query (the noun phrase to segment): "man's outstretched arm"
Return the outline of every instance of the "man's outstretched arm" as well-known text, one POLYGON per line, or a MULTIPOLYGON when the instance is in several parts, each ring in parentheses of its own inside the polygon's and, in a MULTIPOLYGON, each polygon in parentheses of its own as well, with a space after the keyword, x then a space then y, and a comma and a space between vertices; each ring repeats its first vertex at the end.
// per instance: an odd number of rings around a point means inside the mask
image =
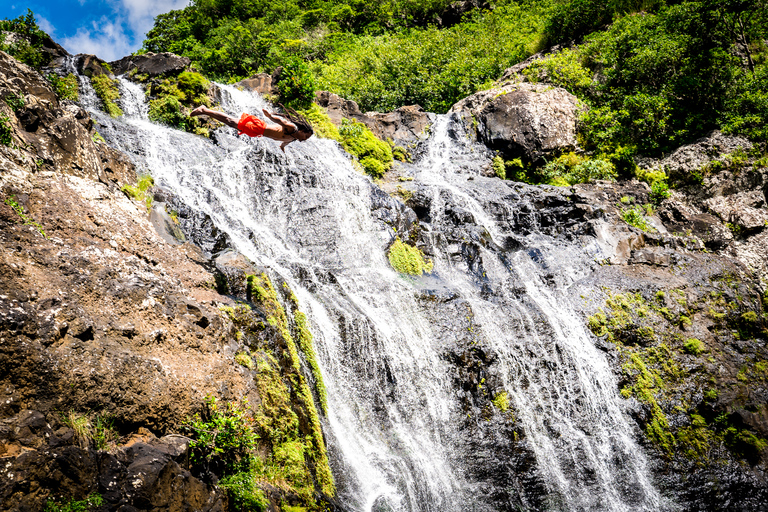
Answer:
POLYGON ((270 112, 263 108, 262 110, 266 117, 284 127, 285 128, 290 128, 291 132, 285 134, 289 135, 298 130, 295 124, 284 118, 279 114, 274 114, 270 112))

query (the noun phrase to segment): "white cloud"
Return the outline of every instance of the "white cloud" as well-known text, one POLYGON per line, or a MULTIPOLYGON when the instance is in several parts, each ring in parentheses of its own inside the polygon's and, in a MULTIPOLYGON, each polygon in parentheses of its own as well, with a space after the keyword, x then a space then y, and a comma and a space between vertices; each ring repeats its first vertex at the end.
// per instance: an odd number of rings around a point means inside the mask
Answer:
POLYGON ((90 27, 80 27, 74 36, 63 38, 60 43, 71 53, 85 53, 94 54, 107 61, 117 60, 139 49, 147 32, 151 29, 154 23, 154 17, 171 10, 184 8, 189 4, 189 0, 110 0, 114 13, 111 19, 104 16, 97 22, 91 22, 90 27))
POLYGON ((150 30, 154 23, 154 17, 160 14, 185 7, 190 3, 189 0, 118 0, 122 8, 127 14, 127 22, 136 36, 137 40, 143 40, 146 32, 150 30))
POLYGON ((56 31, 54 26, 47 19, 40 15, 36 13, 35 17, 38 25, 40 29, 47 33, 49 36, 53 37, 56 31))
POLYGON ((131 53, 137 46, 119 22, 111 22, 104 16, 98 21, 93 21, 90 28, 83 27, 79 28, 74 36, 63 38, 61 43, 69 52, 74 54, 81 53, 94 54, 103 60, 110 61, 116 60, 131 53))

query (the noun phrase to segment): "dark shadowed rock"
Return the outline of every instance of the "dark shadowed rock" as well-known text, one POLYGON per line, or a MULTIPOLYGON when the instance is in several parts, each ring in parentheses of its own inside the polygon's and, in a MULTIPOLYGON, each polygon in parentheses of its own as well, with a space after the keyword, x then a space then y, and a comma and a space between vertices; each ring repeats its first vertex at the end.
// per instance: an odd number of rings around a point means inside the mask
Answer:
POLYGON ((79 73, 91 77, 106 74, 111 74, 109 70, 105 66, 106 62, 94 55, 86 54, 78 54, 76 56, 75 65, 79 73))
POLYGON ((575 148, 577 144, 576 139, 576 118, 578 111, 577 98, 561 88, 535 83, 506 84, 506 85, 477 93, 460 101, 451 108, 451 112, 459 114, 467 124, 477 123, 476 129, 478 139, 490 148, 500 151, 510 158, 521 157, 528 161, 538 161, 544 157, 575 148))
POLYGON ((180 56, 167 52, 157 54, 150 52, 142 55, 128 56, 116 61, 109 63, 115 74, 122 75, 130 72, 135 69, 138 74, 153 76, 164 74, 174 74, 179 73, 185 69, 191 62, 189 58, 180 56))

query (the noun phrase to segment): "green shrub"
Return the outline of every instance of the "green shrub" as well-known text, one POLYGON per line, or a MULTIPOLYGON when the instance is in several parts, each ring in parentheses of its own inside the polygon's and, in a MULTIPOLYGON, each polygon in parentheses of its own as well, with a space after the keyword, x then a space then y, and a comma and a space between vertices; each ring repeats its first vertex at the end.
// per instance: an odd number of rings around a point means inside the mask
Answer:
POLYGON ((391 167, 393 160, 392 151, 389 144, 379 139, 363 124, 354 120, 343 119, 342 123, 338 130, 342 145, 346 151, 357 157, 366 172, 374 178, 381 178, 386 170, 391 167))
POLYGON ((530 81, 535 82, 542 80, 563 88, 574 94, 580 93, 589 87, 592 82, 592 72, 582 65, 581 57, 578 51, 567 48, 561 51, 535 61, 522 72, 530 81))
POLYGON ((105 111, 112 117, 118 117, 124 114, 115 102, 120 96, 116 83, 108 76, 103 74, 91 77, 91 82, 94 88, 96 94, 102 102, 102 105, 105 111))
POLYGON ((54 90, 61 100, 79 101, 79 86, 77 78, 72 72, 63 78, 56 74, 52 73, 47 75, 47 79, 51 84, 53 86, 54 90))
POLYGON ((176 96, 168 95, 149 102, 149 111, 148 116, 150 120, 181 129, 186 130, 189 118, 183 113, 181 104, 176 96))
POLYGON ((94 510, 96 510, 103 505, 103 499, 101 495, 97 493, 90 493, 84 500, 76 501, 73 499, 64 503, 60 503, 56 500, 48 500, 45 505, 44 512, 88 512, 94 510))
POLYGON ((7 105, 17 114, 25 107, 25 99, 22 93, 17 94, 9 94, 3 98, 7 105))
POLYGON ((124 185, 120 190, 128 195, 131 199, 144 202, 148 211, 152 207, 153 195, 147 191, 154 185, 154 181, 152 177, 148 175, 139 176, 138 181, 136 186, 128 185, 124 185))
POLYGON ((634 207, 622 210, 621 215, 623 220, 630 225, 647 232, 654 232, 655 230, 648 223, 645 216, 646 211, 642 206, 636 205, 634 207))
POLYGON ((329 138, 341 142, 341 136, 339 130, 331 121, 324 109, 315 103, 313 103, 308 109, 304 109, 300 111, 312 125, 315 135, 321 138, 329 138))
POLYGON ((11 125, 10 120, 7 115, 0 115, 0 144, 10 147, 13 145, 13 130, 11 125))
POLYGON ((613 164, 605 160, 598 158, 589 159, 575 154, 573 152, 564 154, 552 161, 548 162, 540 172, 545 183, 561 186, 573 185, 579 183, 588 183, 597 180, 616 180, 616 172, 613 164))
POLYGON ((242 472, 227 476, 220 480, 218 485, 227 491, 230 502, 230 506, 235 510, 240 510, 252 512, 264 512, 269 510, 269 502, 263 490, 257 487, 256 482, 256 478, 253 472, 242 472))
POLYGON ((313 74, 305 63, 297 57, 290 57, 282 64, 282 71, 276 85, 282 103, 287 106, 292 108, 305 109, 309 107, 313 101, 316 87, 316 82, 313 74))
POLYGON ((211 83, 202 75, 196 72, 184 71, 178 75, 177 80, 178 84, 178 88, 183 95, 181 101, 185 100, 194 104, 205 103, 207 93, 211 83))
POLYGON ((665 180, 660 179, 655 181, 651 185, 651 189, 650 200, 654 205, 658 205, 670 196, 669 188, 665 180))
POLYGON ((391 266, 400 273, 420 276, 423 273, 428 273, 432 271, 433 265, 432 261, 426 261, 423 253, 416 247, 403 243, 398 236, 392 245, 389 250, 388 258, 391 266))
POLYGON ((730 134, 742 134, 753 140, 768 140, 768 65, 759 66, 754 74, 743 71, 733 85, 723 113, 721 117, 723 132, 730 134))
POLYGON ((227 402, 222 408, 213 395, 206 395, 203 411, 186 420, 183 425, 183 429, 188 432, 192 440, 189 445, 191 462, 196 466, 226 476, 249 471, 254 462, 256 445, 258 437, 255 432, 248 402, 245 398, 238 402, 227 402))

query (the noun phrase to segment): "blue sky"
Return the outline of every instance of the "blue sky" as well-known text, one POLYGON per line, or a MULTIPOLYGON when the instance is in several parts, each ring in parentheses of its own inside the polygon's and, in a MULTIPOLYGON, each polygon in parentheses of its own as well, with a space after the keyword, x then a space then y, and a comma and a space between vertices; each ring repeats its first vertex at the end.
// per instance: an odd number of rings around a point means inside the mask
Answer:
POLYGON ((28 8, 34 12, 39 26, 71 53, 90 53, 108 61, 113 61, 131 53, 140 47, 146 32, 152 27, 154 17, 159 14, 184 7, 189 4, 188 0, 2 0, 0 7, 0 19, 6 18, 11 19, 26 14, 28 8))

